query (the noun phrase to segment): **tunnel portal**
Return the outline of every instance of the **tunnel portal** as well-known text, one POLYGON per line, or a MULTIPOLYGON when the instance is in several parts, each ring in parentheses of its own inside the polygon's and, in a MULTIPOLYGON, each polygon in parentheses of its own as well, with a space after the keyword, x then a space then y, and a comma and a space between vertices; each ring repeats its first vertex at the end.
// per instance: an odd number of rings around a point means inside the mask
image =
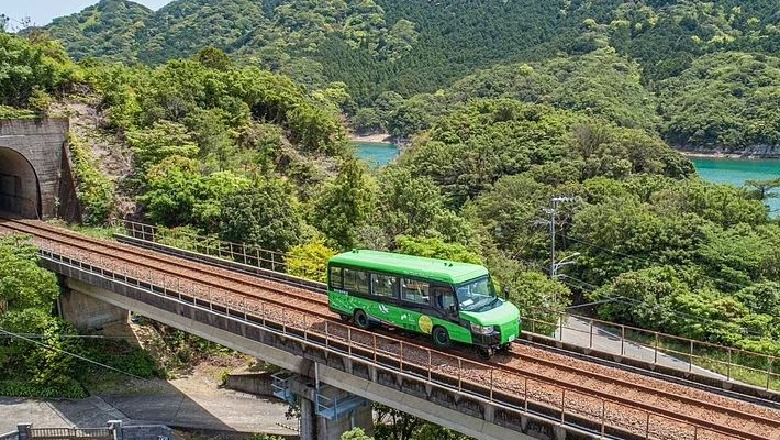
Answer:
POLYGON ((41 205, 39 183, 32 165, 23 155, 7 147, 0 146, 0 211, 18 215, 27 218, 41 218, 41 205))
POLYGON ((69 120, 43 119, 41 120, 0 120, 0 211, 28 218, 33 218, 46 220, 57 217, 70 221, 78 221, 78 209, 75 190, 67 156, 67 145, 69 126, 69 120))

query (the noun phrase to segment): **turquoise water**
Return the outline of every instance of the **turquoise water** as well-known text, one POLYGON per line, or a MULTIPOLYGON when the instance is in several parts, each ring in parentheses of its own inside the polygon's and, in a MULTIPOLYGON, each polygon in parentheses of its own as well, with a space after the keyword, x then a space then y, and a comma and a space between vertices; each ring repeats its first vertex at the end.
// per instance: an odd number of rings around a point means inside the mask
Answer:
POLYGON ((354 142, 353 145, 357 148, 357 157, 363 160, 374 166, 383 166, 389 163, 399 155, 399 151, 396 145, 389 143, 362 143, 354 142))
MULTIPOLYGON (((769 179, 780 178, 780 159, 754 159, 732 158, 703 158, 695 157, 691 159, 700 176, 705 180, 716 183, 731 184, 737 186, 743 186, 746 180, 755 179, 769 179)), ((768 203, 772 216, 780 216, 780 198, 768 198, 768 203)))

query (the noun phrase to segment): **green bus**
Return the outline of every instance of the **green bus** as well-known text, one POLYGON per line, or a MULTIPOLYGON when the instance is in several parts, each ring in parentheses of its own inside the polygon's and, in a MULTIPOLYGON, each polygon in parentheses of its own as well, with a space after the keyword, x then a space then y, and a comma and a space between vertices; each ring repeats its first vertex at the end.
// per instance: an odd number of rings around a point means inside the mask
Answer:
POLYGON ((483 266, 394 253, 365 250, 355 250, 333 256, 328 262, 327 280, 329 308, 345 319, 351 319, 358 327, 366 329, 374 325, 382 325, 431 335, 434 344, 440 348, 448 348, 452 341, 474 345, 482 355, 491 356, 496 350, 507 349, 512 341, 519 337, 521 326, 518 308, 497 296, 487 269, 483 266))

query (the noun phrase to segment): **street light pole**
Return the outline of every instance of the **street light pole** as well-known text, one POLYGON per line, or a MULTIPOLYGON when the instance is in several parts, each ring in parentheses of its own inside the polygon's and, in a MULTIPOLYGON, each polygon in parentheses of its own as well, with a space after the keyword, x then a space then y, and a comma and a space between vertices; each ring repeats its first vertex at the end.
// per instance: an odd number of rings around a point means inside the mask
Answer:
POLYGON ((569 255, 565 257, 558 262, 553 264, 551 270, 551 278, 555 279, 559 277, 557 272, 559 268, 568 265, 576 263, 572 260, 568 261, 567 260, 577 257, 581 255, 578 251, 574 253, 569 255))

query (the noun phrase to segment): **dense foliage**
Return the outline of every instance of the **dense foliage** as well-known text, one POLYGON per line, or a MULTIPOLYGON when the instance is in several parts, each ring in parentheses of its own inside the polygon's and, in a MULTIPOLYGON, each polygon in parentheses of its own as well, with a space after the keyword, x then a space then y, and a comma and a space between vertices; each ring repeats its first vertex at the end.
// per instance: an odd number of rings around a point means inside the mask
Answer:
POLYGON ((96 369, 95 365, 82 362, 73 354, 121 369, 127 373, 148 377, 156 374, 153 362, 149 356, 136 349, 128 347, 126 342, 85 340, 64 337, 75 333, 74 329, 64 321, 51 315, 59 291, 55 275, 37 265, 37 249, 31 245, 29 239, 21 236, 2 236, 0 240, 0 331, 4 335, 0 340, 0 395, 27 397, 83 397, 86 393, 82 383, 96 369))
POLYGON ((113 20, 118 20, 116 34, 131 37, 115 49, 93 43, 85 30, 64 42, 74 55, 118 56, 147 66, 114 65, 86 57, 76 67, 56 45, 33 33, 26 39, 0 33, 0 104, 40 113, 52 97, 63 98, 76 88, 97 97, 104 127, 120 134, 133 154, 133 171, 120 184, 141 207, 137 213, 156 223, 288 253, 288 271, 318 280, 328 255, 355 247, 388 250, 483 263, 491 268, 497 286, 509 287, 513 301, 542 317, 573 302, 598 304, 595 312, 608 319, 723 344, 774 353, 780 352, 779 283, 780 229, 762 202, 780 185, 774 180, 752 182, 746 189, 707 184, 696 177, 690 161, 669 147, 777 152, 779 61, 771 55, 780 45, 776 5, 765 1, 740 4, 734 1, 627 2, 427 1, 178 0, 154 14, 114 0, 105 0, 96 7, 48 27, 48 36, 85 23, 103 43, 113 20), (346 116, 360 132, 386 131, 407 141, 402 157, 391 166, 371 171, 358 162, 344 142, 346 116), (550 216, 556 215, 558 253, 574 262, 550 280, 550 216), (571 196, 554 214, 547 211, 552 196, 571 196))
POLYGON ((83 223, 87 225, 102 225, 108 220, 116 208, 115 189, 112 181, 99 171, 99 167, 91 152, 75 135, 71 133, 68 142, 74 167, 73 173, 76 181, 77 191, 77 197, 82 210, 81 214, 83 223))
POLYGON ((671 142, 680 145, 716 148, 727 151, 753 148, 757 153, 780 150, 780 58, 736 52, 703 56, 693 61, 690 67, 683 71, 679 76, 665 80, 660 84, 662 112, 665 120, 664 131, 671 142))

